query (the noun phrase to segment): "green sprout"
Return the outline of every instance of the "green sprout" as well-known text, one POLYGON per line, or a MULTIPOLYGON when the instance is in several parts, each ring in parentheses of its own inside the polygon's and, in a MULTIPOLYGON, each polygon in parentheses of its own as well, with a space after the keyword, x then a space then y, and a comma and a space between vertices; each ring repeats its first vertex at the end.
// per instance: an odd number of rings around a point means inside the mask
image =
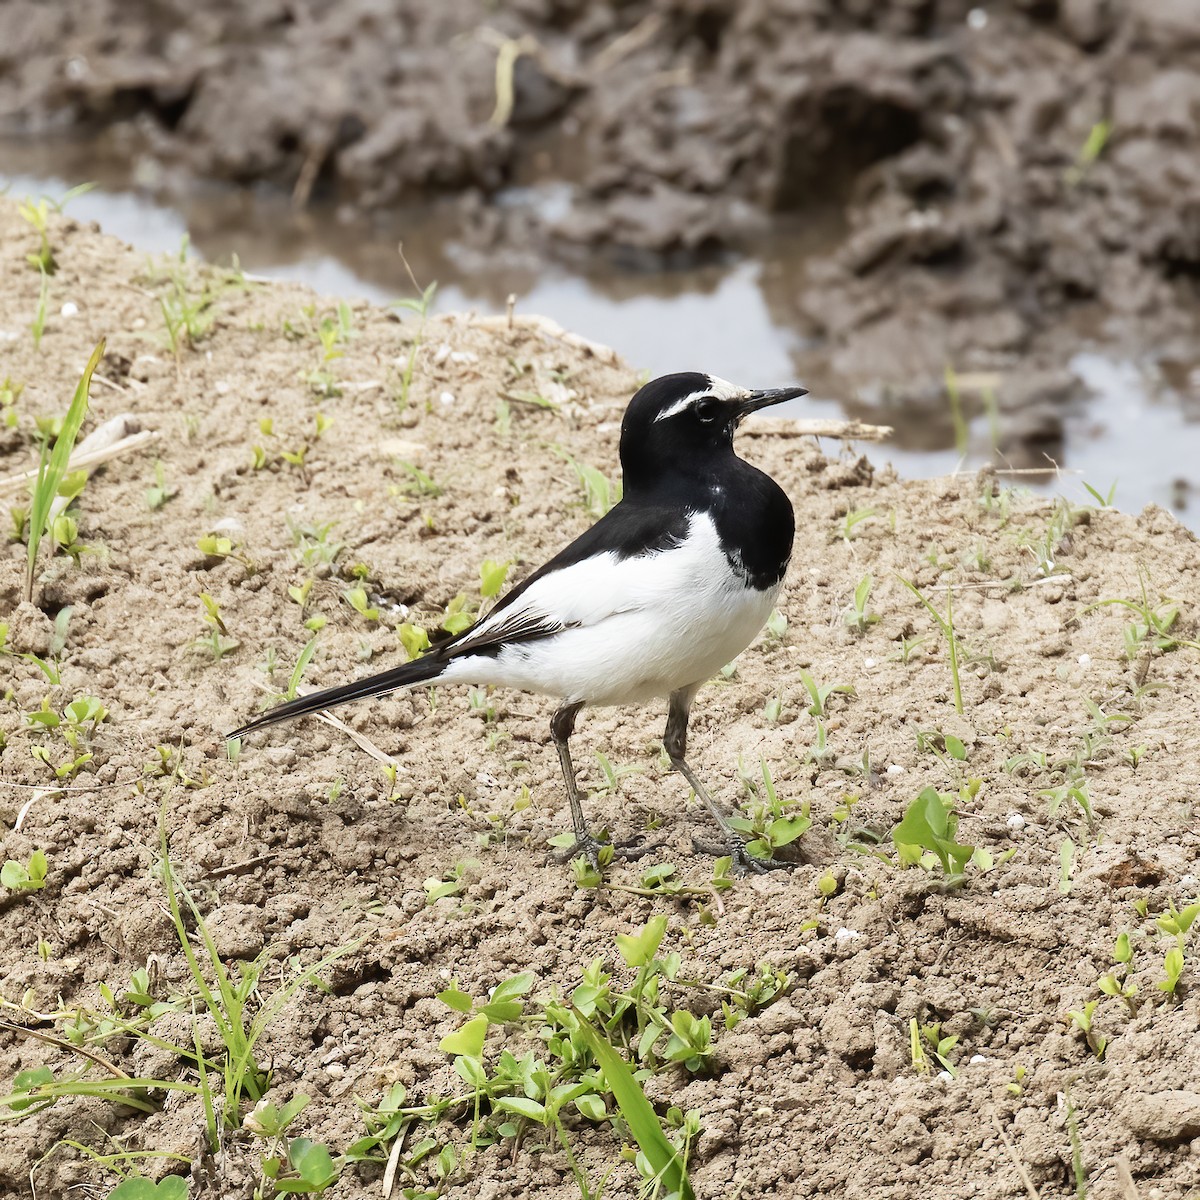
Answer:
POLYGON ((103 338, 95 347, 81 377, 51 452, 43 445, 30 508, 25 583, 25 600, 32 601, 34 577, 38 550, 43 536, 53 536, 53 503, 67 477, 67 465, 77 437, 87 412, 91 379, 106 351, 103 338))

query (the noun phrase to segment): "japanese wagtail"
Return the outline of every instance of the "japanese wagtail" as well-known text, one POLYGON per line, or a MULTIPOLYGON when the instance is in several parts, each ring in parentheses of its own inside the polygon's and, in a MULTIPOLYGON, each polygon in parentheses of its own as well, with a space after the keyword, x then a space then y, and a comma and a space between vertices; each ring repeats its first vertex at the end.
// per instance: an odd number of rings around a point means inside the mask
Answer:
POLYGON ((507 594, 473 627, 405 665, 283 703, 231 733, 229 738, 346 702, 427 684, 503 685, 562 698, 550 724, 571 808, 575 847, 595 864, 601 844, 588 831, 568 743, 584 706, 640 704, 660 697, 669 700, 664 746, 671 761, 725 832, 734 858, 742 867, 760 867, 685 759, 689 710, 700 687, 753 641, 775 605, 791 555, 795 520, 789 499, 772 478, 735 455, 732 436, 749 413, 807 394, 800 386, 755 392, 701 373, 678 373, 655 379, 636 392, 623 417, 620 442, 624 497, 600 520, 507 594))

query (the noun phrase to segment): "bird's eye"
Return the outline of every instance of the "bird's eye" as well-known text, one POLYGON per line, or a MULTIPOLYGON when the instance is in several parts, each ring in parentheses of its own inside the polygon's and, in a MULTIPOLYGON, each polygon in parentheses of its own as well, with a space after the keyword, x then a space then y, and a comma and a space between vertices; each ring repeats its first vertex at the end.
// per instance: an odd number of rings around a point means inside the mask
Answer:
POLYGON ((698 401, 695 407, 695 412, 699 420, 703 423, 712 423, 718 418, 720 411, 720 403, 711 397, 705 397, 698 401))

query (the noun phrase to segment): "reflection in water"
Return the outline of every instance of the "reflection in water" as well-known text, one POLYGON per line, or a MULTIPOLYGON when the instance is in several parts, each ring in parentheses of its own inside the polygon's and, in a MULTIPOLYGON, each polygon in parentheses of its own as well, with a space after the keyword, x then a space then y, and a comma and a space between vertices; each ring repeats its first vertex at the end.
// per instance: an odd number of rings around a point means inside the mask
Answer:
MULTIPOLYGON (((808 345, 780 319, 788 274, 799 274, 811 253, 829 243, 830 227, 780 231, 760 247, 760 257, 668 272, 589 270, 586 274, 540 263, 523 251, 483 256, 462 243, 457 207, 408 213, 384 225, 340 222, 334 212, 295 213, 282 201, 222 190, 193 196, 182 213, 124 190, 117 181, 72 200, 69 212, 148 252, 177 251, 184 234, 205 258, 226 263, 236 254, 245 269, 263 275, 304 281, 322 294, 361 296, 384 303, 414 291, 395 248, 400 241, 419 281, 440 280, 437 309, 502 311, 508 294, 516 293, 518 310, 541 313, 619 351, 633 366, 653 373, 696 368, 756 386, 802 381, 814 393, 785 407, 793 415, 830 417, 841 413, 896 425, 893 443, 869 450, 876 462, 891 461, 905 477, 939 475, 993 461, 993 421, 984 413, 970 421, 967 455, 958 455, 950 411, 879 410, 857 400, 830 370, 820 346, 808 345)), ((1200 392, 1194 370, 1167 374, 1082 351, 1069 364, 1091 394, 1086 409, 1066 412, 1060 464, 1073 474, 1046 479, 1020 477, 1040 489, 1084 500, 1083 478, 1104 494, 1115 480, 1117 506, 1132 512, 1153 501, 1196 521, 1187 504, 1200 484, 1200 423, 1186 419, 1200 392)), ((60 196, 73 185, 60 174, 105 180, 95 163, 65 163, 57 147, 52 160, 27 148, 16 158, 6 150, 0 162, 0 182, 11 194, 60 196)))

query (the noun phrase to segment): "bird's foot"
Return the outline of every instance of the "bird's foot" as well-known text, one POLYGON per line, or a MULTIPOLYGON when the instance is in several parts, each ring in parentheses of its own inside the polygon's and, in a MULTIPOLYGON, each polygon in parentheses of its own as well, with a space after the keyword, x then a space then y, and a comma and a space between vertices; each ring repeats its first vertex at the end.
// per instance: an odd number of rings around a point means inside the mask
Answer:
POLYGON ((693 850, 716 857, 729 856, 732 860, 732 869, 734 874, 763 874, 771 870, 794 868, 799 863, 769 856, 760 857, 750 853, 747 843, 734 833, 726 844, 704 843, 692 837, 693 850))
POLYGON ((615 843, 610 840, 600 840, 588 832, 581 836, 577 835, 572 844, 551 855, 554 862, 564 863, 583 856, 597 874, 602 874, 604 869, 616 856, 629 861, 640 859, 661 843, 639 843, 635 841, 615 843))

